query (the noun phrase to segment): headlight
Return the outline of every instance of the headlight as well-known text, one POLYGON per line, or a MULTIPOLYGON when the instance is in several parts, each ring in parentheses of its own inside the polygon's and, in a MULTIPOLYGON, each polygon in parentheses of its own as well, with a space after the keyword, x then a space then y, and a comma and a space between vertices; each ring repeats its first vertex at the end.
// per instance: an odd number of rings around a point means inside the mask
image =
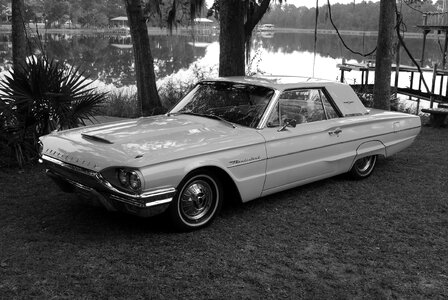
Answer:
POLYGON ((141 181, 139 176, 137 172, 133 171, 132 171, 128 173, 129 186, 134 190, 139 190, 141 187, 141 181))
POLYGON ((138 172, 131 170, 121 169, 117 169, 117 177, 119 182, 122 187, 136 191, 140 190, 142 187, 142 181, 140 177, 138 172))
POLYGON ((126 186, 124 187, 128 186, 127 171, 123 169, 119 169, 118 172, 118 179, 121 185, 126 186))

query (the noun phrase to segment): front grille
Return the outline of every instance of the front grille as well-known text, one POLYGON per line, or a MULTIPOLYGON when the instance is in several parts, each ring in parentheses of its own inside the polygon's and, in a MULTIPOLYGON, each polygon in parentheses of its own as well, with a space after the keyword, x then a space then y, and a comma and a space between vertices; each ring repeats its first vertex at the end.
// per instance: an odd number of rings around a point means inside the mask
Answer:
POLYGON ((46 160, 45 161, 46 165, 53 173, 65 178, 83 185, 98 190, 105 190, 104 186, 97 180, 96 176, 96 172, 92 171, 72 165, 66 163, 60 164, 46 160))
POLYGON ((117 201, 139 207, 144 208, 146 204, 140 199, 134 199, 113 194, 98 180, 96 176, 96 172, 53 159, 48 157, 43 159, 50 172, 70 182, 74 183, 79 184, 86 187, 91 188, 101 193, 108 198, 117 201))
POLYGON ((124 205, 130 205, 136 208, 146 208, 149 201, 153 205, 165 204, 171 201, 171 197, 175 194, 175 188, 158 190, 141 195, 129 195, 117 190, 101 177, 101 174, 90 170, 66 163, 47 156, 43 156, 42 159, 46 166, 49 170, 48 174, 57 182, 62 180, 77 188, 83 189, 85 194, 93 194, 104 199, 104 201, 109 200, 121 203, 124 205))

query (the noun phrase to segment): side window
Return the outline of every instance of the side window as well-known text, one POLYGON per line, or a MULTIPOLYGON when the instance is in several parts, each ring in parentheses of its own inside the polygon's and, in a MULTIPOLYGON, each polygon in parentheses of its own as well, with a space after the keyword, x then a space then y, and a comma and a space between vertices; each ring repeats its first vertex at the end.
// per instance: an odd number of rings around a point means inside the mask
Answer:
POLYGON ((298 124, 318 121, 326 119, 326 116, 323 104, 321 98, 321 93, 319 89, 301 89, 299 90, 290 90, 282 93, 279 100, 278 107, 279 122, 282 124, 286 118, 295 119, 298 124))
POLYGON ((281 95, 275 108, 272 112, 268 120, 267 125, 269 127, 276 127, 284 124, 285 119, 292 119, 296 120, 297 124, 313 122, 329 119, 337 118, 339 117, 337 112, 334 108, 322 89, 316 88, 312 89, 301 89, 284 91, 281 95))
POLYGON ((321 95, 321 97, 326 115, 328 120, 329 119, 337 118, 339 117, 336 111, 329 101, 325 95, 322 91, 319 91, 321 95))
POLYGON ((306 109, 307 114, 306 119, 307 117, 307 122, 312 122, 324 120, 326 119, 325 113, 320 95, 321 95, 320 90, 316 89, 312 89, 311 91, 310 89, 310 95, 306 102, 307 106, 307 111, 306 109))

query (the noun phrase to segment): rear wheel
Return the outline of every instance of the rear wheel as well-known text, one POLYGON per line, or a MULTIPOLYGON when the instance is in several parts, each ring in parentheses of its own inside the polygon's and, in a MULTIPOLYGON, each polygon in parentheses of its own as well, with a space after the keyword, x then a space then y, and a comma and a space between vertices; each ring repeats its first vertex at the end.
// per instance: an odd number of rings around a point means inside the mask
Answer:
POLYGON ((376 154, 371 156, 369 156, 358 159, 354 164, 349 173, 353 178, 358 179, 362 179, 367 177, 370 176, 373 171, 376 164, 377 158, 376 154))
POLYGON ((217 178, 208 172, 204 171, 191 174, 180 183, 178 190, 169 209, 169 213, 172 221, 176 228, 186 231, 200 228, 210 224, 222 206, 222 186, 218 178, 217 178))

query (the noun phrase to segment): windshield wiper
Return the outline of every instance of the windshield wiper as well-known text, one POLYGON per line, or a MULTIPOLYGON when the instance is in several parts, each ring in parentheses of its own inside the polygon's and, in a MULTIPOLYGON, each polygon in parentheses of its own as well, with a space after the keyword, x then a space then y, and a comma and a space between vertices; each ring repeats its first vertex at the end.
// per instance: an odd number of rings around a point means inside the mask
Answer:
POLYGON ((205 117, 214 119, 219 120, 227 124, 233 128, 236 128, 236 126, 231 122, 217 115, 213 114, 204 114, 192 112, 176 112, 169 115, 185 114, 197 116, 205 117))

